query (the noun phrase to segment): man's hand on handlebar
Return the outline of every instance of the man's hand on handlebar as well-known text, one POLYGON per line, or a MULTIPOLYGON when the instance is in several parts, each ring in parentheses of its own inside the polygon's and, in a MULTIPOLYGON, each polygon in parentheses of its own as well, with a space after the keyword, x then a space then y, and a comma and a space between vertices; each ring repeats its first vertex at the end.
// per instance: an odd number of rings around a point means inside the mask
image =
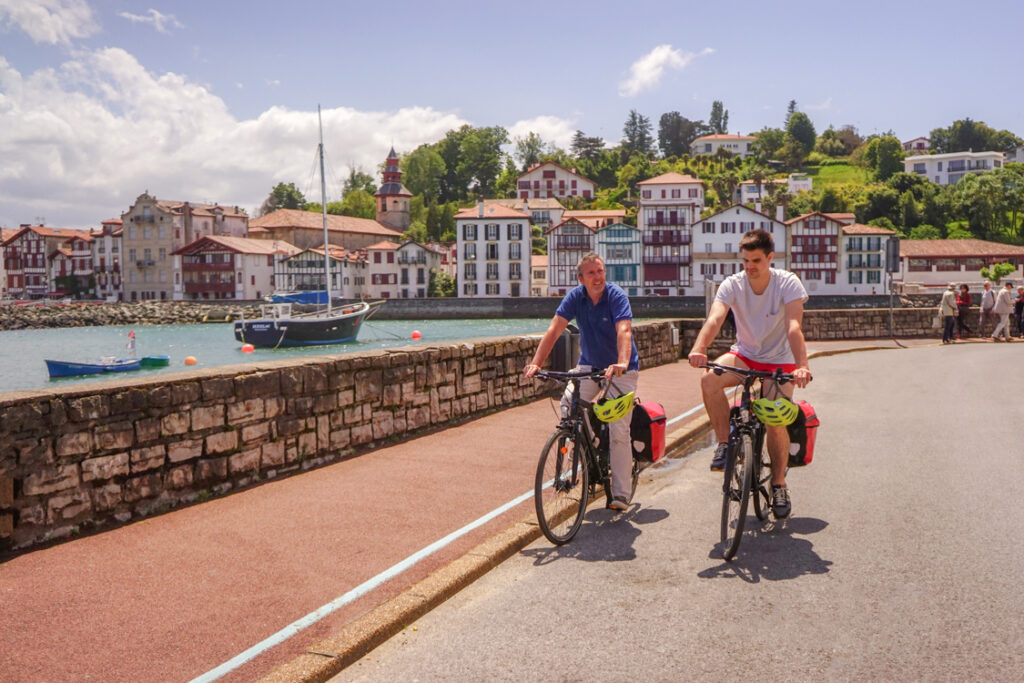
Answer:
POLYGON ((540 369, 538 365, 531 363, 525 366, 523 373, 525 377, 530 378, 534 376, 540 369))
POLYGON ((692 350, 688 356, 689 364, 695 368, 702 368, 707 364, 708 360, 707 354, 692 350))
POLYGON ((809 369, 805 366, 803 367, 798 367, 792 374, 794 378, 793 383, 799 388, 805 388, 812 379, 812 375, 809 369))
POLYGON ((605 369, 604 374, 606 379, 611 380, 613 377, 620 376, 625 373, 628 365, 627 363, 618 363, 607 366, 605 369))

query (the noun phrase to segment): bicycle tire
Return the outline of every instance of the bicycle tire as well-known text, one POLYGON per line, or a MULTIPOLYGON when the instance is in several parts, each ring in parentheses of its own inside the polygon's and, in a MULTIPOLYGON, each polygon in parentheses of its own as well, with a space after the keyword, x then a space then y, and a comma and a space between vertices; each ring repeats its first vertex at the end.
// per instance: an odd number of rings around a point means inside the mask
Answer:
POLYGON ((572 433, 564 430, 556 430, 549 438, 541 452, 536 473, 534 497, 538 523, 545 537, 554 544, 561 545, 570 541, 579 530, 589 498, 589 470, 583 445, 572 439, 572 433))
POLYGON ((726 561, 733 559, 740 545, 752 486, 753 472, 752 462, 753 454, 753 446, 751 438, 748 434, 743 434, 731 446, 725 470, 725 484, 723 491, 721 526, 721 541, 723 545, 723 556, 726 561))
POLYGON ((771 460, 766 446, 763 444, 760 455, 760 466, 753 496, 755 513, 759 521, 763 522, 768 520, 771 514, 772 508, 771 488, 772 472, 771 460))

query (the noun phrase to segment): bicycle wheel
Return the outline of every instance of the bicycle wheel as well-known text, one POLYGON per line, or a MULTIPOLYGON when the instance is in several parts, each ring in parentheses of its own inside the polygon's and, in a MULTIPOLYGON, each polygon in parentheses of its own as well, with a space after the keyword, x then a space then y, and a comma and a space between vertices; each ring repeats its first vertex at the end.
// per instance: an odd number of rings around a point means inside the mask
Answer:
POLYGON ((772 470, 770 457, 766 446, 762 446, 760 457, 760 467, 757 476, 757 480, 754 484, 754 509, 758 520, 763 522, 768 520, 772 510, 771 487, 772 470))
POLYGON ((749 435, 743 434, 731 446, 725 470, 726 476, 723 491, 723 499, 721 525, 721 539, 724 559, 728 561, 734 557, 738 549, 742 535, 752 486, 753 472, 752 462, 753 454, 752 440, 749 435))
POLYGON ((539 526, 547 539, 557 545, 567 543, 577 532, 581 524, 588 500, 589 473, 583 446, 572 440, 572 434, 563 430, 557 430, 549 438, 540 455, 535 482, 535 505, 539 526))

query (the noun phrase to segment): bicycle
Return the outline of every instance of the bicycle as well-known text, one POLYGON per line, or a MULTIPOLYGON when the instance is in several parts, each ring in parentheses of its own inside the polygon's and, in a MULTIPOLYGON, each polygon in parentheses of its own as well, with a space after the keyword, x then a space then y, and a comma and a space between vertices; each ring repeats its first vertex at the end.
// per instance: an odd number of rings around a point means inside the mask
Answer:
POLYGON ((754 509, 757 519, 762 522, 768 519, 772 509, 771 484, 771 461, 765 445, 765 419, 774 424, 790 424, 796 416, 797 406, 786 398, 781 408, 789 422, 783 422, 764 413, 779 410, 780 400, 759 399, 752 400, 752 386, 758 380, 770 379, 781 385, 794 380, 794 376, 779 369, 772 371, 755 371, 709 362, 702 367, 721 375, 725 371, 743 378, 742 393, 740 403, 731 407, 728 451, 724 475, 721 526, 721 539, 724 559, 728 561, 735 557, 739 547, 745 523, 750 496, 754 492, 754 509))
MULTIPOLYGON (((579 371, 561 372, 540 370, 534 377, 561 382, 565 385, 572 384, 571 396, 568 407, 563 406, 561 420, 541 451, 535 479, 534 500, 539 525, 545 537, 554 544, 561 545, 570 541, 580 528, 585 510, 599 483, 604 487, 607 504, 612 500, 608 423, 598 420, 596 431, 591 424, 592 408, 610 387, 602 371, 579 371), (582 381, 587 379, 599 382, 602 390, 592 403, 582 399, 580 393, 582 381)), ((634 456, 631 479, 630 502, 635 492, 641 466, 634 456)))

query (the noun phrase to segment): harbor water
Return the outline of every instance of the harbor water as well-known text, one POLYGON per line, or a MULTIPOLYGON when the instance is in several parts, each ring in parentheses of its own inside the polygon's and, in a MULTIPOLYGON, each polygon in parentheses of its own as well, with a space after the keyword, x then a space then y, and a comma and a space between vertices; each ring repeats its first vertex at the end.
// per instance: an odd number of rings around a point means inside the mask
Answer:
POLYGON ((546 329, 550 319, 476 319, 472 320, 415 320, 369 321, 365 323, 356 342, 334 345, 242 351, 242 344, 235 340, 232 323, 180 325, 152 325, 85 327, 0 331, 0 393, 43 388, 73 387, 84 382, 115 381, 120 378, 153 376, 161 373, 311 356, 332 355, 485 337, 536 334, 546 329), (84 362, 92 362, 105 356, 128 357, 132 353, 128 348, 131 331, 135 334, 135 356, 169 355, 168 367, 51 380, 46 369, 45 359, 84 362), (195 365, 184 365, 187 357, 196 359, 195 365), (421 338, 413 339, 413 332, 419 332, 421 338))

